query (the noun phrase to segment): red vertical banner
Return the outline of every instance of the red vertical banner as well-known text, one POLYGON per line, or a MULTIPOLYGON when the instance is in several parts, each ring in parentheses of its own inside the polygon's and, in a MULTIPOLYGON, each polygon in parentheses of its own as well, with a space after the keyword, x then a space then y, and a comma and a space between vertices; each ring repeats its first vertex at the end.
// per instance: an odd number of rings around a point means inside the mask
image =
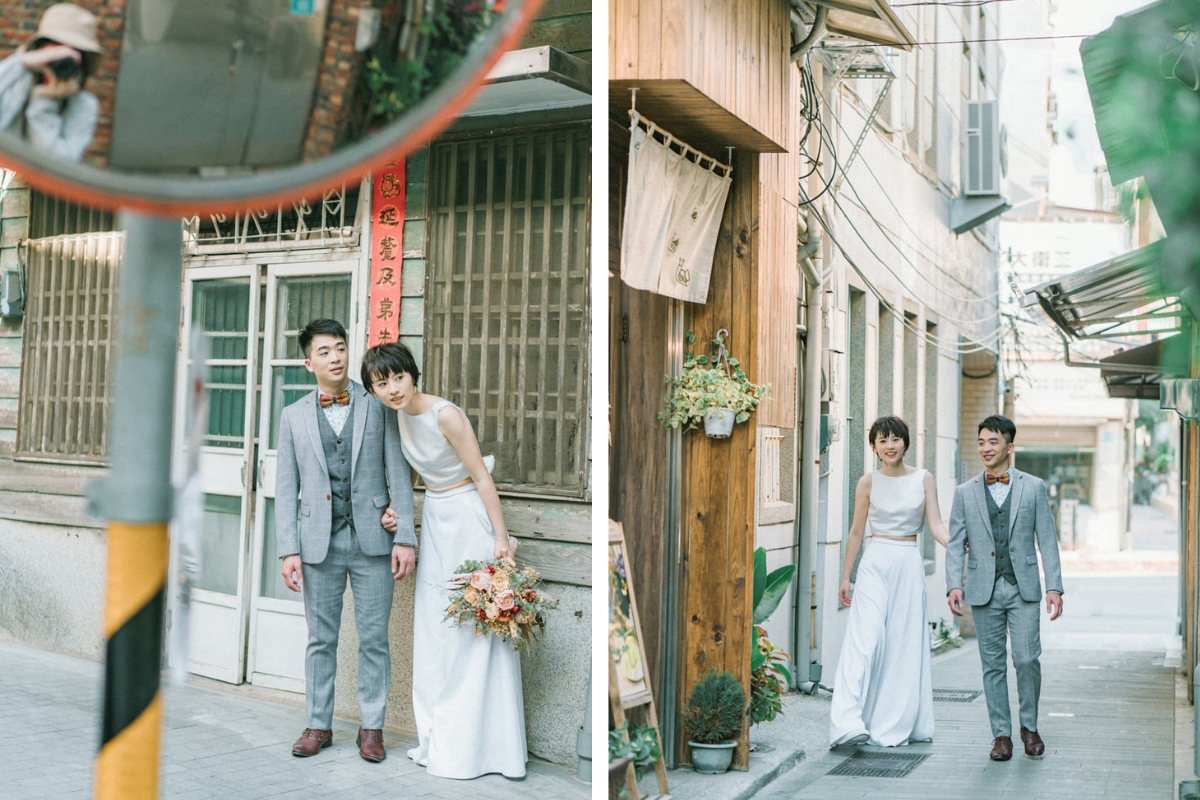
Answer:
POLYGON ((401 298, 402 239, 405 201, 405 163, 387 164, 373 175, 373 191, 371 209, 371 238, 369 306, 369 333, 368 346, 398 341, 401 298))

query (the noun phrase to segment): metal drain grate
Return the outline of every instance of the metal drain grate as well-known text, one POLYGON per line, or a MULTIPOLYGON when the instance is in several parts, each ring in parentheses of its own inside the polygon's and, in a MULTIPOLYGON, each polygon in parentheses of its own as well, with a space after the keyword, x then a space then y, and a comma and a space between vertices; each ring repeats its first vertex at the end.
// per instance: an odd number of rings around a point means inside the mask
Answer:
POLYGON ((967 703, 972 702, 982 695, 982 691, 978 690, 935 689, 933 691, 933 700, 936 702, 948 702, 967 703))
POLYGON ((858 751, 826 774, 833 776, 841 776, 887 778, 904 778, 917 766, 927 758, 930 754, 879 752, 870 752, 858 751))

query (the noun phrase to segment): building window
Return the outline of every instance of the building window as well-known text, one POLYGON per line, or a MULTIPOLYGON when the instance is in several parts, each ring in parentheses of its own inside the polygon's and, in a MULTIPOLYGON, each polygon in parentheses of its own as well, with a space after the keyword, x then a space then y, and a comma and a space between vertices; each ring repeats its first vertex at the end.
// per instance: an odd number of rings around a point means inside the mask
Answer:
POLYGON ((588 128, 578 126, 511 136, 439 143, 433 147, 430 253, 424 350, 424 386, 462 406, 475 426, 483 453, 496 455, 494 479, 501 490, 583 497, 587 486, 588 288, 587 284, 590 152, 588 128))
POLYGON ((113 339, 112 311, 117 269, 124 237, 121 233, 109 232, 63 236, 29 241, 26 269, 26 302, 22 341, 22 363, 16 456, 61 461, 101 462, 107 456, 107 442, 110 363, 113 339))

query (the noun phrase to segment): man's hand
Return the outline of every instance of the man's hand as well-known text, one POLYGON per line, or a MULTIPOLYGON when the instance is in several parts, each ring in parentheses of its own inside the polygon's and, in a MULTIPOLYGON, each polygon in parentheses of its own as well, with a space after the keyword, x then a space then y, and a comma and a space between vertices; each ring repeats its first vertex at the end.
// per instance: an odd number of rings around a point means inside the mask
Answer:
POLYGON ((381 526, 389 533, 394 534, 397 529, 397 524, 398 516, 394 510, 389 506, 381 519, 381 526))
POLYGON ((300 592, 303 580, 302 575, 302 562, 299 555, 289 555, 283 559, 281 571, 285 583, 290 590, 294 592, 300 592))
POLYGON ((414 571, 416 560, 414 548, 410 546, 395 544, 392 550, 392 571, 394 575, 394 580, 399 581, 403 579, 414 571))
POLYGON ((1054 621, 1062 614, 1063 604, 1062 596, 1057 592, 1050 591, 1046 593, 1046 609, 1050 616, 1050 621, 1054 621))
POLYGON ((959 617, 963 616, 962 608, 963 598, 963 593, 961 589, 954 589, 949 592, 947 599, 949 608, 954 615, 959 617))

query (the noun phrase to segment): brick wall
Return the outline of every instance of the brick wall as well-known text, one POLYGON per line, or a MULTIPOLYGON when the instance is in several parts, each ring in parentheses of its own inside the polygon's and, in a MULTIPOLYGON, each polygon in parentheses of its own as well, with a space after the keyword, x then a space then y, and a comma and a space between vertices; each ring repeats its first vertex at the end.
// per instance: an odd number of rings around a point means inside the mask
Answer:
MULTIPOLYGON (((107 163, 111 141, 116 79, 124 30, 125 0, 75 0, 76 4, 88 9, 98 17, 98 38, 103 52, 96 71, 89 79, 85 88, 97 96, 100 102, 100 113, 93 144, 84 159, 93 164, 103 165, 107 163)), ((5 4, 5 14, 0 19, 0 54, 8 56, 18 47, 31 41, 43 10, 53 4, 55 0, 24 0, 5 4)))
POLYGON ((985 418, 998 412, 999 373, 993 371, 996 367, 996 358, 992 353, 984 352, 963 355, 962 362, 960 440, 960 459, 967 463, 967 473, 959 476, 960 483, 982 469, 976 453, 977 429, 978 423, 985 418))
MULTIPOLYGON (((352 117, 355 92, 367 54, 355 52, 354 45, 358 22, 358 8, 366 4, 352 0, 332 0, 327 14, 325 35, 313 104, 303 151, 305 161, 330 154, 341 142, 352 117)), ((388 0, 384 4, 383 30, 389 30, 391 20, 398 12, 395 0, 388 0)))

